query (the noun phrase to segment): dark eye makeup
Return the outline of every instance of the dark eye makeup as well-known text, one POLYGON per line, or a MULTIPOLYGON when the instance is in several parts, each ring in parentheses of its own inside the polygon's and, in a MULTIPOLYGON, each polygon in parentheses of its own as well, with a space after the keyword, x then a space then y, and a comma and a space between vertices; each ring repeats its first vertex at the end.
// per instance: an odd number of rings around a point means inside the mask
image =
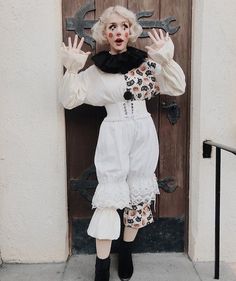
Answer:
POLYGON ((116 26, 115 24, 111 24, 108 28, 112 30, 113 30, 117 27, 116 26))
MULTIPOLYGON (((112 23, 112 24, 108 26, 108 29, 113 30, 117 27, 117 24, 112 23)), ((129 25, 127 23, 123 23, 122 26, 124 29, 129 28, 129 25)))

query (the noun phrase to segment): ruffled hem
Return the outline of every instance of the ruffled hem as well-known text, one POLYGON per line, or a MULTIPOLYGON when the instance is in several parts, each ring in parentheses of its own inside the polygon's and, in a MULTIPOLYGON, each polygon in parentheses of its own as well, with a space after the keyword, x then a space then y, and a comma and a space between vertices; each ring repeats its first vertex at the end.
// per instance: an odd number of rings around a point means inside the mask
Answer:
POLYGON ((105 208, 103 209, 96 209, 93 215, 88 228, 87 232, 89 236, 99 239, 105 239, 114 240, 119 238, 120 234, 120 219, 119 215, 115 209, 105 208))
POLYGON ((129 188, 128 184, 124 181, 120 182, 99 183, 94 194, 92 202, 92 208, 109 208, 122 209, 129 206, 130 200, 129 192, 129 188))
POLYGON ((156 195, 160 193, 156 176, 154 174, 153 176, 149 178, 143 177, 136 177, 128 179, 128 183, 130 190, 130 205, 136 205, 142 203, 142 202, 150 204, 152 200, 153 201, 156 202, 156 195))

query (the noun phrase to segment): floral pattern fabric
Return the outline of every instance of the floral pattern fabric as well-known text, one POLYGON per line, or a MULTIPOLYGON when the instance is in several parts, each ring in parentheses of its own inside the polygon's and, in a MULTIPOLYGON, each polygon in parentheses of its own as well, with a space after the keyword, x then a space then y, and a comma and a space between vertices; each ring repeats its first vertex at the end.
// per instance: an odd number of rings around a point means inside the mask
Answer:
POLYGON ((150 204, 146 203, 140 203, 137 205, 132 205, 132 209, 128 208, 125 208, 123 217, 124 223, 125 226, 138 229, 143 227, 154 222, 153 215, 152 213, 150 204))
POLYGON ((156 82, 156 78, 158 65, 153 61, 149 60, 147 60, 138 67, 138 68, 130 70, 126 75, 125 73, 125 78, 127 87, 127 91, 132 93, 133 97, 133 100, 137 100, 150 99, 160 93, 160 88, 156 82))

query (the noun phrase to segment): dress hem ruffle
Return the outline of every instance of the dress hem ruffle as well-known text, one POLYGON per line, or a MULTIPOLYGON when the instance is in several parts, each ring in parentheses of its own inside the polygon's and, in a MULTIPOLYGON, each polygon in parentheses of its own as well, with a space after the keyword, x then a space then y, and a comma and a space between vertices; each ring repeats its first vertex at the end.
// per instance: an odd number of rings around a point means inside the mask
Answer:
POLYGON ((149 204, 153 201, 156 202, 156 195, 160 193, 158 186, 157 180, 155 175, 151 177, 134 177, 130 178, 126 181, 116 182, 103 183, 99 183, 96 189, 92 202, 92 208, 110 208, 121 209, 144 202, 149 204))

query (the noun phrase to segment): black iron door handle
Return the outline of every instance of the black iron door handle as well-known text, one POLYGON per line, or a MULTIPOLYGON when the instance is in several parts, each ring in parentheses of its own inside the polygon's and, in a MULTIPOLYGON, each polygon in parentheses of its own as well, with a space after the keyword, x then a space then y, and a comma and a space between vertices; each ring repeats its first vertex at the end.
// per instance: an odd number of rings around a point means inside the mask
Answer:
POLYGON ((175 101, 167 103, 168 102, 163 101, 161 104, 161 108, 166 111, 167 115, 167 117, 169 121, 172 125, 176 124, 178 120, 180 117, 180 108, 175 101))

